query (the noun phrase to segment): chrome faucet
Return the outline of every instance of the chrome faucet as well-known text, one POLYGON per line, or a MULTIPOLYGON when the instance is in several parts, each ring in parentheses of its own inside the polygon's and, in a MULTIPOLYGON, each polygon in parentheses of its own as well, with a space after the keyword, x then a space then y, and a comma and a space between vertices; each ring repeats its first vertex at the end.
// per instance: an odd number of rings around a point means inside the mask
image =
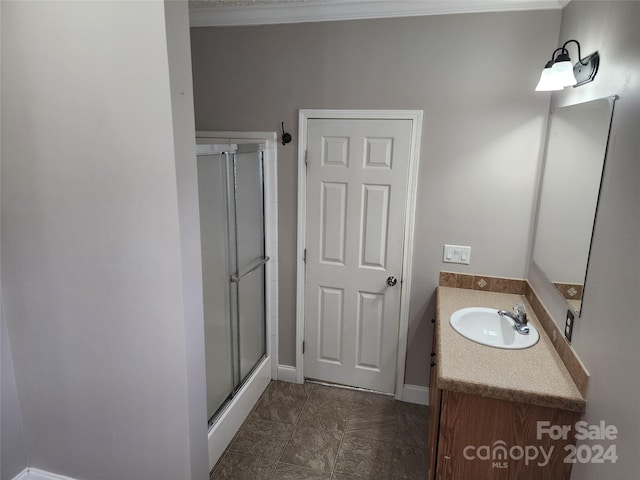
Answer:
POLYGON ((519 304, 514 305, 514 309, 515 313, 510 312, 505 310, 498 310, 497 314, 501 316, 505 316, 511 318, 514 322, 514 329, 519 333, 525 335, 529 335, 529 328, 527 324, 528 322, 526 313, 526 309, 524 305, 519 303, 519 304))

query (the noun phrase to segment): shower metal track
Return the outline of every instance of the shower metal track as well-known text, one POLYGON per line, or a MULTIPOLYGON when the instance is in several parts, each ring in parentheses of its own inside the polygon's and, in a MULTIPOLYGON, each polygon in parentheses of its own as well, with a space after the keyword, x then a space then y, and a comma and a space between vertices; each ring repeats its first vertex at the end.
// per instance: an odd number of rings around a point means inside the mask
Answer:
POLYGON ((249 269, 243 273, 239 275, 232 275, 230 278, 230 282, 234 283, 238 283, 242 278, 256 270, 260 267, 265 264, 270 260, 270 256, 266 256, 256 264, 249 269))

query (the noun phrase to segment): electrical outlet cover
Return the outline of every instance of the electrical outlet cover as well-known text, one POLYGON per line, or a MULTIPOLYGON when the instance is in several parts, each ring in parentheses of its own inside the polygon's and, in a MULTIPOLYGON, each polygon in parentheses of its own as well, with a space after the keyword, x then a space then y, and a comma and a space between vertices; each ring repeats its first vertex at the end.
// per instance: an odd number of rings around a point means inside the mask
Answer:
POLYGON ((569 342, 571 342, 573 329, 574 325, 575 316, 571 310, 567 310, 566 320, 565 325, 565 336, 569 342))

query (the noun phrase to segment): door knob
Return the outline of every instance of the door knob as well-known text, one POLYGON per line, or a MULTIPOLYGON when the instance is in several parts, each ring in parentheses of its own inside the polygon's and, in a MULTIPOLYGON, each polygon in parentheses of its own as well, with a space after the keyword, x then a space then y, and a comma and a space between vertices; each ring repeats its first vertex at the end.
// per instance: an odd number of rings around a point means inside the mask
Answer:
POLYGON ((387 285, 392 287, 396 285, 397 283, 397 279, 393 276, 389 276, 386 281, 387 285))

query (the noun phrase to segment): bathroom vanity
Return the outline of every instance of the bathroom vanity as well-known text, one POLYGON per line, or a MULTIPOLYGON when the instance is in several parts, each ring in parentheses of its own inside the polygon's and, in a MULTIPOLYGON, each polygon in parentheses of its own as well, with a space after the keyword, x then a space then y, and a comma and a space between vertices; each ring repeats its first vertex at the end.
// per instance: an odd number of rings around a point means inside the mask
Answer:
POLYGON ((575 426, 585 408, 585 401, 526 298, 521 295, 445 287, 438 287, 437 312, 434 328, 430 386, 430 480, 471 479, 514 480, 569 479, 575 442, 575 426), (453 329, 449 322, 451 315, 462 308, 481 307, 510 310, 516 302, 526 305, 529 322, 538 330, 540 337, 536 344, 526 349, 505 349, 486 346, 467 339, 453 329))

